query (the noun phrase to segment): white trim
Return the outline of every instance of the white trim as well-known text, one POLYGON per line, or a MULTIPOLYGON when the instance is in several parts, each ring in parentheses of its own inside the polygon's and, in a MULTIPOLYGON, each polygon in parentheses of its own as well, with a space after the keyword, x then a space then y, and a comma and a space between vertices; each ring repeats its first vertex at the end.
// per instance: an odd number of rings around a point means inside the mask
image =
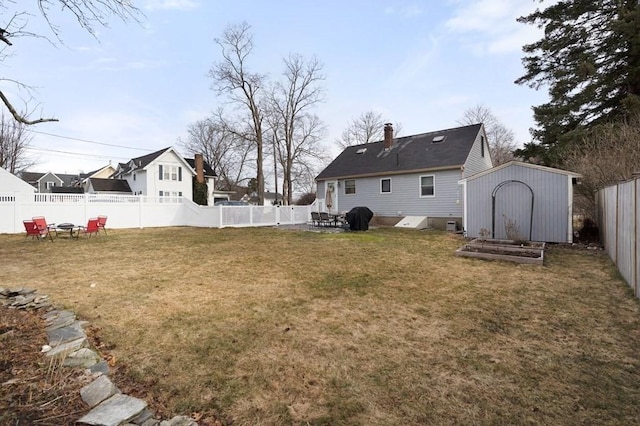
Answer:
POLYGON ((388 177, 383 177, 385 178, 380 178, 380 194, 391 194, 392 192, 392 178, 388 177), (384 192, 383 190, 382 181, 384 181, 385 180, 389 180, 389 190, 388 192, 384 192))
POLYGON ((433 174, 431 175, 420 175, 419 178, 419 198, 434 198, 436 195, 436 182, 435 175, 433 174), (433 195, 422 195, 422 178, 424 177, 432 177, 433 182, 432 187, 433 185, 433 195))
POLYGON ((462 180, 463 198, 463 224, 462 222, 463 228, 463 235, 469 237, 466 234, 468 230, 467 218, 468 216, 468 210, 467 205, 468 207, 467 196, 467 183, 465 179, 463 182, 462 180))
POLYGON ((568 218, 567 241, 569 243, 573 243, 573 211, 572 207, 573 203, 573 190, 572 181, 573 177, 568 175, 568 218))
POLYGON ((577 173, 559 169, 527 163, 522 162, 518 161, 511 161, 489 169, 488 169, 465 178, 464 180, 472 180, 486 175, 511 166, 520 166, 549 172, 553 173, 566 175, 572 177, 579 178, 583 176, 577 173))

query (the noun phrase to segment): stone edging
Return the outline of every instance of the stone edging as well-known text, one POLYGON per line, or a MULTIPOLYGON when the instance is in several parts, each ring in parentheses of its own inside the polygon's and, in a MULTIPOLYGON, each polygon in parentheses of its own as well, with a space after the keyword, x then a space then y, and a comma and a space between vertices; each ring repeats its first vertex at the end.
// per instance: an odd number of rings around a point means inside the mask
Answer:
POLYGON ((100 426, 139 425, 144 426, 197 426, 196 422, 188 416, 177 416, 169 420, 156 419, 144 400, 122 394, 108 377, 109 365, 96 351, 92 350, 83 327, 87 322, 77 320, 73 312, 66 310, 58 310, 51 303, 47 295, 38 295, 36 290, 26 288, 10 289, 0 288, 0 304, 12 309, 17 309, 44 312, 41 317, 45 320, 48 344, 43 346, 42 351, 46 357, 60 361, 61 365, 66 367, 83 368, 94 380, 80 390, 81 399, 88 405, 88 413, 78 420, 77 423, 100 426))

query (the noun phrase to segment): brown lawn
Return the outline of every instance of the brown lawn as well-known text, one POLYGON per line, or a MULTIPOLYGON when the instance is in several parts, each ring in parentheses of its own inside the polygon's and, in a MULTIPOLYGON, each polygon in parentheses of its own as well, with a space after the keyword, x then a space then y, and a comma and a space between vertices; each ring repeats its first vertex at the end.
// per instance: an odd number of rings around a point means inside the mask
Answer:
POLYGON ((221 229, 166 228, 110 231, 107 237, 49 242, 29 241, 18 235, 0 235, 0 287, 34 287, 90 323, 98 332, 104 354, 115 357, 119 377, 165 415, 213 411, 234 419, 235 424, 310 424, 314 425, 431 424, 631 424, 640 422, 640 306, 604 253, 553 247, 547 252, 544 267, 454 257, 454 251, 463 243, 460 237, 443 233, 379 228, 362 233, 327 234, 277 229, 221 229))

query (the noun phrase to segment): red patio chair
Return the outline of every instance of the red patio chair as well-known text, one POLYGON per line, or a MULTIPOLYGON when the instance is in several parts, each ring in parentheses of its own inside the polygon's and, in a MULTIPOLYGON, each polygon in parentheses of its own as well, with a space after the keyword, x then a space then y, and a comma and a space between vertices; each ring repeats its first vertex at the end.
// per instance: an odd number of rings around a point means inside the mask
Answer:
POLYGON ((25 229, 27 233, 25 239, 29 236, 33 238, 37 238, 39 240, 48 237, 53 241, 52 235, 47 227, 41 229, 36 222, 31 220, 24 220, 23 222, 25 229))
POLYGON ((53 231, 56 235, 57 237, 57 231, 55 225, 56 224, 47 224, 45 217, 41 216, 37 217, 32 217, 32 220, 35 222, 39 229, 46 229, 49 233, 53 231))
POLYGON ((90 238, 92 234, 99 235, 99 231, 98 218, 92 218, 88 220, 87 226, 80 226, 78 232, 78 237, 80 233, 84 234, 86 237, 90 238))
POLYGON ((104 231, 105 235, 107 234, 105 226, 106 225, 107 217, 108 216, 98 216, 98 226, 100 230, 104 231))

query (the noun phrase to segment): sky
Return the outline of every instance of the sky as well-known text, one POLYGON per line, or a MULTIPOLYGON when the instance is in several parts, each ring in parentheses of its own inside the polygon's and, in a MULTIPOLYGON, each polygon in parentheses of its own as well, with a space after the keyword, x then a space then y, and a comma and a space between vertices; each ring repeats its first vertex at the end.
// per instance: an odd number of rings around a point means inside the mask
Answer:
POLYGON ((138 23, 110 19, 109 28, 97 27, 95 38, 78 26, 70 13, 52 13, 62 41, 58 41, 36 10, 30 11, 28 29, 51 39, 28 37, 16 38, 3 62, 0 86, 17 107, 31 109, 31 116, 54 117, 60 121, 30 126, 33 137, 28 155, 38 163, 30 171, 69 173, 88 172, 170 146, 184 152, 178 139, 185 139, 188 125, 207 116, 225 102, 213 89, 207 73, 222 54, 214 41, 228 25, 247 21, 254 33, 254 51, 248 62, 251 70, 276 78, 282 73, 282 58, 294 53, 323 62, 325 100, 315 111, 328 128, 322 145, 331 158, 341 152, 335 142, 350 120, 371 109, 402 125, 402 136, 456 127, 465 110, 482 103, 515 133, 518 144, 530 141, 529 128, 534 126, 531 107, 547 101, 547 92, 513 84, 523 74, 521 46, 541 38, 541 29, 515 22, 518 17, 533 12, 540 2, 529 0, 452 0, 434 1, 374 0, 332 1, 283 0, 275 2, 240 0, 133 0, 144 14, 138 23), (14 79, 32 88, 28 91, 10 82, 14 79))

